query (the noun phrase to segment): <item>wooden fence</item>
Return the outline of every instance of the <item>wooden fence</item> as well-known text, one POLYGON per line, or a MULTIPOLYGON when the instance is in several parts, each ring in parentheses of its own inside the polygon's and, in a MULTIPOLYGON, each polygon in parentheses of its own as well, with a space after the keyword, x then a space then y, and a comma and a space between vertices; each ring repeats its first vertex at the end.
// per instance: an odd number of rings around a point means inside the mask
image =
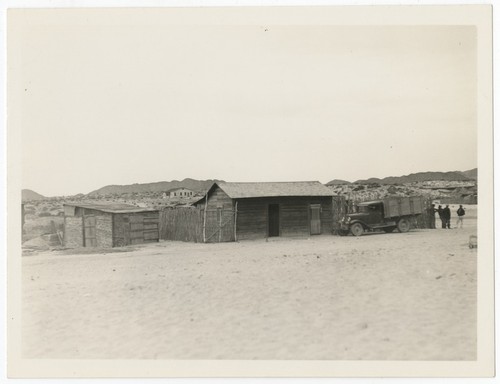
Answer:
POLYGON ((348 207, 348 201, 345 197, 341 196, 335 196, 332 200, 332 206, 333 224, 332 226, 333 230, 333 234, 337 234, 340 227, 340 221, 344 216, 345 214, 349 212, 348 207))
POLYGON ((194 208, 172 208, 160 211, 159 229, 160 235, 160 239, 167 240, 173 240, 189 242, 203 242, 203 213, 201 210, 194 208))
POLYGON ((160 234, 160 239, 190 242, 222 242, 235 241, 235 211, 226 209, 210 209, 206 210, 195 208, 169 208, 160 212, 160 224, 159 228, 160 234))

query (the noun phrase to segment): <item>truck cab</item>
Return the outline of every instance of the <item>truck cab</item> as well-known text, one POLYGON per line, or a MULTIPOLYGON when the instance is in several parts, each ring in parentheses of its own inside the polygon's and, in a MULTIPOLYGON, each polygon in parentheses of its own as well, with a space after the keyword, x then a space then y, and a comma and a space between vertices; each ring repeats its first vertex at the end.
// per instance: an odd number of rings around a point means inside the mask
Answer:
POLYGON ((357 206, 357 213, 350 214, 351 219, 356 219, 364 222, 367 224, 376 225, 382 222, 384 217, 383 203, 380 201, 373 202, 361 203, 357 206))

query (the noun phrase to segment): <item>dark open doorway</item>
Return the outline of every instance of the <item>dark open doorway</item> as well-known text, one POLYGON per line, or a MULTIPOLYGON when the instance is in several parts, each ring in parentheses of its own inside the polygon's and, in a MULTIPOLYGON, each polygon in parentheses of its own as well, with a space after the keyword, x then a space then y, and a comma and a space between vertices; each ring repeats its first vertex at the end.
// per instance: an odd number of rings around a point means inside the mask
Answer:
POLYGON ((270 237, 274 237, 279 236, 280 221, 279 212, 279 204, 270 204, 268 208, 268 217, 269 221, 268 226, 268 236, 270 237))

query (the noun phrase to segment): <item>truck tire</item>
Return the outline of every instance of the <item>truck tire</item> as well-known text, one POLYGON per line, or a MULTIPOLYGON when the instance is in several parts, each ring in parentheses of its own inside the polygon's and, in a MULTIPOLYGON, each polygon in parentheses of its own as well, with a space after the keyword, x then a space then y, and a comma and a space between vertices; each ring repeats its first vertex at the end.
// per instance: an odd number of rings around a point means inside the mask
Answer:
POLYGON ((389 227, 383 228, 383 231, 386 233, 392 233, 396 227, 393 226, 389 227))
POLYGON ((355 236, 360 236, 364 233, 364 229, 362 224, 360 223, 354 223, 350 228, 351 233, 355 236))
POLYGON ((338 235, 341 236, 347 236, 349 232, 348 230, 342 229, 338 229, 337 232, 338 235))
POLYGON ((403 218, 399 220, 397 224, 397 228, 400 233, 404 233, 409 231, 410 229, 410 222, 408 219, 404 218, 403 218))

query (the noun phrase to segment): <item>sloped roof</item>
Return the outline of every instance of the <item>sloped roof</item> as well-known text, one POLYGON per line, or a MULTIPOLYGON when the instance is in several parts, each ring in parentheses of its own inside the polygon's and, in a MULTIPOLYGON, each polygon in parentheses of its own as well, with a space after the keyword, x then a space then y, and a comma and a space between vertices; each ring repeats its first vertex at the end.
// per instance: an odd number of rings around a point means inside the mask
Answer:
MULTIPOLYGON (((209 193, 217 184, 231 199, 267 197, 304 197, 308 196, 323 197, 335 196, 332 190, 317 181, 305 181, 303 182, 220 182, 216 183, 210 188, 209 193)), ((204 197, 197 201, 199 203, 204 197)))
POLYGON ((179 190, 187 190, 193 192, 195 192, 192 189, 184 187, 176 187, 178 188, 173 188, 169 189, 166 191, 164 192, 167 193, 179 190))
POLYGON ((158 210, 154 209, 148 208, 143 208, 128 204, 120 203, 66 203, 65 206, 70 206, 89 209, 97 210, 110 213, 130 213, 149 212, 153 212, 158 210))

